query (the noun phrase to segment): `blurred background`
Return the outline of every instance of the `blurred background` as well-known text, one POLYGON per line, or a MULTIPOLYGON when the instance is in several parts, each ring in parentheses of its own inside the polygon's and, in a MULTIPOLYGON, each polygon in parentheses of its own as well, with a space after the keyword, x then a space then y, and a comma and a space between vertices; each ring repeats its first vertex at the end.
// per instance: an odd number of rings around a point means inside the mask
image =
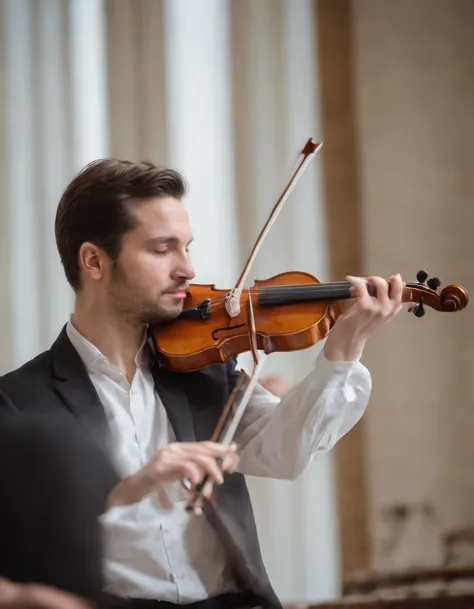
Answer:
MULTIPOLYGON (((290 270, 308 271, 323 281, 343 279, 348 274, 385 276, 400 272, 405 281, 414 281, 420 268, 441 279, 443 286, 454 282, 474 291, 474 1, 463 0, 0 0, 0 115, 1 119, 0 208, 0 374, 48 348, 69 316, 73 301, 56 252, 53 225, 60 194, 74 174, 91 160, 107 156, 154 161, 183 171, 191 187, 186 201, 196 233, 192 251, 198 281, 232 288, 252 245, 291 174, 308 137, 325 143, 302 177, 265 242, 250 275, 252 281, 290 270)), ((474 311, 469 309, 453 315, 428 309, 422 320, 404 312, 374 337, 362 357, 373 376, 373 395, 365 418, 326 456, 319 459, 295 483, 249 478, 264 558, 276 591, 284 602, 315 602, 339 597, 345 580, 360 571, 389 571, 474 564, 474 311)), ((319 346, 304 352, 272 355, 265 370, 295 383, 311 370, 319 346)))

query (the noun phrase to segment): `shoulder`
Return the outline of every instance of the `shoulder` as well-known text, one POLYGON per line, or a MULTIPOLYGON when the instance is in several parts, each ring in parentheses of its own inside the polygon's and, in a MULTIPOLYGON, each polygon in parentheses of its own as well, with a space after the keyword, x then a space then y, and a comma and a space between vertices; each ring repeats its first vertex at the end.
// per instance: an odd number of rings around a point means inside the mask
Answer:
POLYGON ((0 384, 22 380, 26 380, 38 374, 43 374, 44 376, 45 371, 51 371, 51 354, 50 350, 46 350, 23 364, 17 368, 10 371, 0 376, 0 384))
POLYGON ((47 350, 28 361, 19 367, 5 374, 0 376, 0 392, 7 396, 14 402, 17 397, 38 389, 38 384, 44 384, 46 380, 52 378, 52 363, 50 351, 47 350))

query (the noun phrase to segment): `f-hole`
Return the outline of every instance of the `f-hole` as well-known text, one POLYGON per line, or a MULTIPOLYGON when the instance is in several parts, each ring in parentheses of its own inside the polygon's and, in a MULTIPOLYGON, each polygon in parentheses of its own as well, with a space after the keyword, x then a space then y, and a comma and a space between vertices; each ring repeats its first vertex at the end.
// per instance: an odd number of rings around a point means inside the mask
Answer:
POLYGON ((219 340, 217 334, 223 332, 243 327, 247 324, 237 324, 239 325, 227 326, 229 327, 220 328, 213 330, 212 334, 212 338, 215 340, 219 340))

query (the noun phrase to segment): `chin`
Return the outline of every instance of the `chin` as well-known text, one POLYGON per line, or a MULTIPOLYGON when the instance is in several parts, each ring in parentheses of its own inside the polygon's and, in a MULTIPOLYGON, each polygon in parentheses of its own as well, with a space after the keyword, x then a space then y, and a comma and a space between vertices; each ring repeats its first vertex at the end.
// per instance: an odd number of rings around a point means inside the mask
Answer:
POLYGON ((163 311, 165 317, 166 315, 169 320, 170 320, 174 319, 180 315, 183 309, 183 308, 182 304, 179 305, 174 307, 170 307, 163 311))
POLYGON ((183 309, 182 302, 178 305, 172 306, 160 306, 149 314, 144 316, 145 323, 152 325, 158 325, 166 323, 171 321, 178 317, 183 309))

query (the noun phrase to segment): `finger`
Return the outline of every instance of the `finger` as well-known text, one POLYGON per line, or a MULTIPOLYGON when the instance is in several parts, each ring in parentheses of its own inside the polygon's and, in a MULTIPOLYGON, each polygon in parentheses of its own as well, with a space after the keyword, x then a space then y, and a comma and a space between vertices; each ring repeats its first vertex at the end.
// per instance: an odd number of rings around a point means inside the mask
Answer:
POLYGON ((229 446, 209 441, 202 442, 175 443, 173 451, 179 453, 185 453, 188 455, 199 454, 217 458, 223 458, 228 454, 235 452, 238 448, 234 443, 229 446))
POLYGON ((225 457, 224 458, 222 466, 222 470, 231 473, 235 472, 237 468, 240 461, 240 459, 239 455, 235 454, 230 454, 225 457))
POLYGON ((353 297, 348 299, 339 299, 337 302, 337 306, 338 308, 340 313, 342 314, 346 312, 353 306, 355 301, 353 297))
POLYGON ((376 299, 384 309, 390 308, 389 290, 389 286, 388 282, 384 278, 373 276, 368 279, 368 284, 374 286, 376 291, 376 299))
POLYGON ((86 602, 82 599, 72 594, 51 587, 40 585, 19 585, 20 592, 13 607, 20 609, 90 609, 91 605, 86 602))
POLYGON ((217 484, 222 484, 224 480, 222 471, 214 458, 206 456, 200 455, 193 455, 192 460, 201 470, 211 478, 211 480, 217 484))
POLYGON ((193 512, 198 515, 202 513, 202 511, 204 504, 204 498, 202 494, 197 497, 190 497, 190 500, 193 504, 193 512))
POLYGON ((189 459, 193 459, 198 456, 208 459, 221 466, 220 470, 226 470, 226 468, 229 464, 233 466, 238 462, 239 458, 237 454, 238 449, 237 444, 233 443, 229 446, 220 447, 220 451, 208 450, 210 451, 204 450, 203 451, 197 450, 187 450, 183 452, 183 457, 189 459), (226 467, 222 466, 226 462, 226 467))
POLYGON ((202 510, 205 500, 210 500, 212 495, 213 489, 213 483, 208 479, 204 484, 202 488, 200 493, 196 493, 196 488, 191 489, 188 493, 187 496, 188 503, 192 505, 193 511, 196 515, 202 513, 202 510))
MULTIPOLYGON (((182 478, 187 478, 191 484, 192 488, 202 483, 205 478, 207 477, 213 482, 217 484, 223 484, 223 475, 221 470, 214 459, 211 457, 206 457, 198 455, 194 455, 194 456, 183 461, 178 461, 175 467, 173 467, 173 477, 179 476, 182 478)), ((193 489, 188 486, 190 485, 185 485, 188 491, 193 489)))
POLYGON ((389 296, 391 300, 398 303, 402 302, 403 292, 403 283, 400 274, 396 274, 395 276, 390 277, 388 281, 389 285, 389 296))
POLYGON ((205 471, 195 463, 190 461, 186 461, 178 464, 176 468, 177 474, 183 478, 187 478, 191 483, 193 487, 201 483, 205 476, 205 471))
POLYGON ((356 302, 360 303, 364 308, 371 309, 373 305, 372 300, 368 292, 367 288, 368 280, 358 277, 351 276, 347 276, 346 279, 351 284, 352 288, 353 296, 356 302))
POLYGON ((8 580, 0 576, 0 602, 6 601, 4 602, 9 601, 13 599, 18 595, 19 591, 19 586, 8 580))
POLYGON ((207 480, 204 485, 202 491, 202 497, 208 500, 211 498, 213 490, 213 483, 211 480, 207 480))
POLYGON ((233 441, 230 445, 217 443, 208 441, 209 442, 203 442, 202 444, 207 446, 211 452, 212 456, 221 457, 225 457, 226 455, 233 454, 238 451, 239 445, 233 441))

